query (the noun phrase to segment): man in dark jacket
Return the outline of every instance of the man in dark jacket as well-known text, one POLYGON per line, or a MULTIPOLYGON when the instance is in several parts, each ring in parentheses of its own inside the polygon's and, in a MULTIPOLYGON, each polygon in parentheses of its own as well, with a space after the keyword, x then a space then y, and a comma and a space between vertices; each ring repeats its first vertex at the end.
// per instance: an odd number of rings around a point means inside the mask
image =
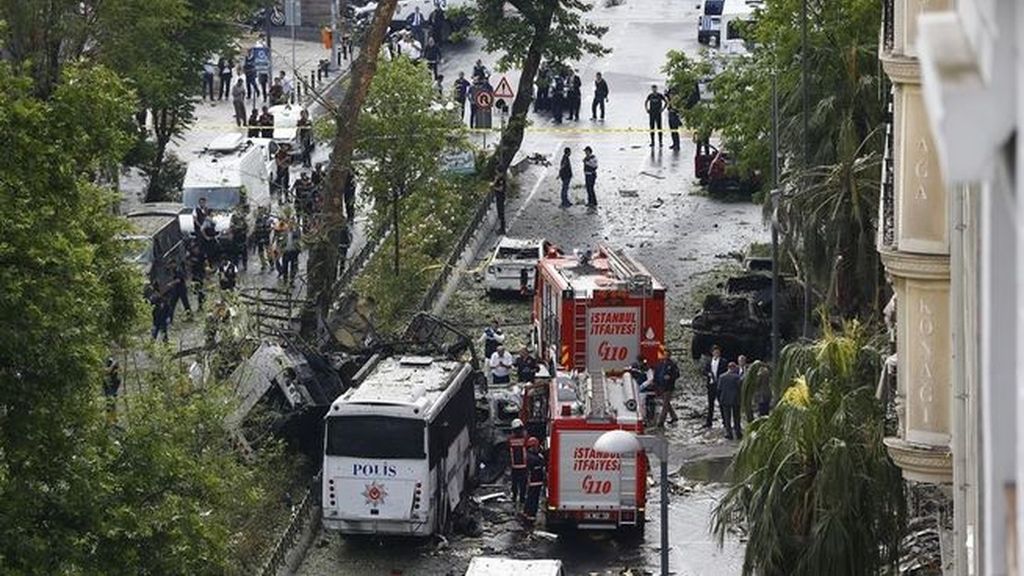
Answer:
POLYGON ((604 120, 605 114, 605 104, 608 98, 609 89, 607 83, 600 72, 597 72, 595 80, 595 90, 592 105, 592 113, 591 120, 598 119, 598 107, 600 110, 600 120, 604 120))
POLYGON ((669 423, 674 424, 678 421, 678 417, 671 403, 674 395, 677 381, 680 375, 679 367, 673 359, 670 350, 665 350, 665 356, 656 368, 654 377, 656 386, 662 402, 662 408, 656 424, 657 427, 664 427, 668 414, 672 414, 669 423))
POLYGON ((705 428, 711 428, 713 421, 715 403, 718 397, 718 383, 719 377, 725 373, 727 368, 725 360, 721 356, 721 348, 717 345, 712 346, 712 355, 709 361, 705 365, 704 372, 707 379, 706 384, 707 400, 708 404, 705 428))
POLYGON ((546 462, 540 451, 540 443, 538 438, 530 437, 527 441, 527 469, 528 473, 527 492, 524 510, 524 518, 526 522, 532 524, 535 520, 539 505, 541 493, 546 481, 546 462))
POLYGON ((569 147, 565 147, 561 161, 558 177, 561 182, 561 199, 560 208, 568 208, 572 205, 569 199, 568 193, 571 180, 573 175, 572 171, 570 158, 571 150, 569 147))
POLYGON ((742 438, 740 418, 741 378, 736 363, 730 362, 726 373, 720 376, 718 381, 719 399, 725 431, 725 437, 729 440, 742 438))

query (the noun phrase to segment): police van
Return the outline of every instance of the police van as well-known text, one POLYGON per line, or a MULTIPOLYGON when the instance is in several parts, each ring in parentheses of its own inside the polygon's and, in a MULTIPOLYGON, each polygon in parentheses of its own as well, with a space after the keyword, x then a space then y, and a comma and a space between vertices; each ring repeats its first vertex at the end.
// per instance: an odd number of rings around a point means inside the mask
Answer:
POLYGON ((188 165, 183 184, 182 195, 183 210, 179 218, 180 229, 187 234, 193 232, 192 211, 202 198, 206 199, 208 209, 213 213, 212 219, 218 232, 226 232, 229 227, 231 214, 236 208, 248 213, 250 206, 270 205, 271 161, 270 155, 271 139, 249 139, 238 133, 231 133, 217 137, 188 165))
POLYGON ((469 363, 423 356, 384 357, 374 356, 353 378, 357 385, 335 399, 326 416, 322 485, 322 522, 326 530, 354 534, 427 536, 445 531, 452 513, 461 501, 477 469, 473 443, 475 419, 474 376, 469 363))
POLYGON ((753 21, 754 11, 763 5, 763 0, 735 0, 713 1, 709 0, 705 5, 705 10, 699 21, 697 39, 699 43, 716 47, 720 47, 724 41, 740 39, 742 23, 753 21), (722 35, 723 29, 725 33, 724 39, 722 35))

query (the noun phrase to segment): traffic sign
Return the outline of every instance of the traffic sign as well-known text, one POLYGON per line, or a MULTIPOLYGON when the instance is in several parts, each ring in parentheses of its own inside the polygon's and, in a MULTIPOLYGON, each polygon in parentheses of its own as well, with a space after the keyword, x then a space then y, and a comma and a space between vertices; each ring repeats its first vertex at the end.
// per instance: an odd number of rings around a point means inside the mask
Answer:
POLYGON ((494 93, 495 96, 499 98, 514 98, 514 92, 510 84, 507 79, 504 75, 500 80, 494 93))
POLYGON ((271 66, 271 57, 269 49, 264 46, 254 46, 249 50, 249 55, 257 72, 262 73, 269 73, 271 66))
POLYGON ((480 108, 490 109, 494 103, 494 93, 489 91, 481 91, 476 94, 475 99, 476 105, 480 108))

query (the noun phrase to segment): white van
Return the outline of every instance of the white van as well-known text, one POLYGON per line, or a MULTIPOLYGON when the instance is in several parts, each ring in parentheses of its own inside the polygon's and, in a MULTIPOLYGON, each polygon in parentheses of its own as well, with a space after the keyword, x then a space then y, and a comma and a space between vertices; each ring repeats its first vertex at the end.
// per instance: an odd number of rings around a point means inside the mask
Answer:
POLYGON ((472 559, 464 576, 565 576, 561 560, 545 559, 520 560, 501 557, 477 557, 472 559))

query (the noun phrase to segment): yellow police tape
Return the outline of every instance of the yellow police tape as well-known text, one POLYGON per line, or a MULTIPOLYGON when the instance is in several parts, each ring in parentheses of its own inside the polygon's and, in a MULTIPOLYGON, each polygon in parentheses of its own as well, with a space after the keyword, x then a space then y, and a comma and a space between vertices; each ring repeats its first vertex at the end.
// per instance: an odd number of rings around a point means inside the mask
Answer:
MULTIPOLYGON (((530 125, 526 126, 525 131, 530 132, 556 132, 570 134, 611 134, 634 133, 646 135, 659 130, 646 127, 589 127, 566 125, 556 126, 540 126, 530 125)), ((193 125, 191 129, 218 129, 269 130, 271 127, 228 124, 214 123, 198 123, 193 125)), ((492 128, 465 128, 465 132, 479 134, 500 134, 504 128, 494 127, 492 128)), ((691 136, 691 132, 681 128, 674 130, 665 127, 659 131, 666 135, 674 131, 683 136, 691 136)), ((409 136, 404 135, 396 137, 406 138, 409 136)))

